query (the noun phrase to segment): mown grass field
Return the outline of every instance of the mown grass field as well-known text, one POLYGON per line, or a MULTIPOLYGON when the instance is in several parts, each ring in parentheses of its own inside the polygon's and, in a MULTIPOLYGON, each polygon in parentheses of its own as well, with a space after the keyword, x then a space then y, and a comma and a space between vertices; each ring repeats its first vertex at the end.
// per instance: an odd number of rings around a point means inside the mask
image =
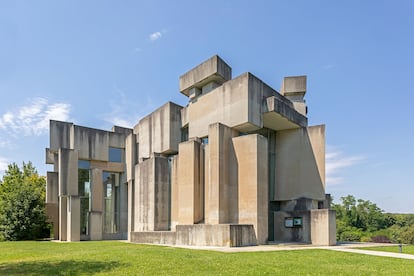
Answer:
MULTIPOLYGON (((399 248, 396 244, 396 246, 392 246, 376 247, 370 247, 362 248, 360 249, 368 250, 381 251, 390 252, 399 253, 399 248)), ((403 245, 402 249, 402 253, 409 254, 414 254, 414 245, 403 245)))
POLYGON ((135 275, 257 275, 261 274, 284 275, 414 275, 414 261, 410 260, 398 259, 331 251, 319 249, 265 252, 228 253, 210 251, 185 249, 157 246, 141 245, 112 241, 95 242, 60 243, 56 242, 0 242, 0 275, 135 275))

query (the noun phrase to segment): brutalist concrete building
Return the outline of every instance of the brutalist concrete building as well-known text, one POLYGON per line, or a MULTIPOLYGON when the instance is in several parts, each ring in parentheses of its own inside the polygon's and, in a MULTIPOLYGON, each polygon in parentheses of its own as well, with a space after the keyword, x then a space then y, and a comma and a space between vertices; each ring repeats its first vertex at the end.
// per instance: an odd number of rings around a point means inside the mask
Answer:
POLYGON ((186 107, 168 102, 140 120, 133 129, 114 126, 110 132, 57 121, 50 121, 50 146, 46 151, 46 162, 53 165, 53 171, 47 173, 47 213, 54 226, 54 238, 63 241, 126 239, 133 242, 186 245, 241 246, 281 242, 303 242, 321 245, 335 245, 335 213, 330 208, 329 196, 325 196, 325 129, 323 125, 307 126, 307 108, 304 98, 306 91, 306 76, 285 77, 279 93, 251 73, 245 73, 232 79, 232 69, 219 56, 214 56, 180 77, 180 92, 189 98, 186 107))

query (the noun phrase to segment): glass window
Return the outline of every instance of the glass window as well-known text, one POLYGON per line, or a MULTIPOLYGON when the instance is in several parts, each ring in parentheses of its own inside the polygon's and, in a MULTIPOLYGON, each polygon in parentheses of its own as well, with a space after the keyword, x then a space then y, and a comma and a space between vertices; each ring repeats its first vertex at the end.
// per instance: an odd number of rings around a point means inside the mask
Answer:
POLYGON ((119 210, 120 206, 120 202, 119 198, 120 194, 120 173, 108 172, 103 172, 104 200, 104 233, 117 233, 119 230, 119 221, 120 215, 119 210))
POLYGON ((89 167, 89 161, 79 160, 78 177, 78 189, 80 201, 80 229, 81 235, 89 235, 89 219, 90 203, 91 189, 90 174, 90 170, 81 167, 89 167))
POLYGON ((122 162, 122 160, 123 150, 121 148, 117 148, 109 147, 109 162, 122 162))
POLYGON ((85 169, 89 169, 90 167, 90 161, 86 160, 78 160, 78 168, 85 169))

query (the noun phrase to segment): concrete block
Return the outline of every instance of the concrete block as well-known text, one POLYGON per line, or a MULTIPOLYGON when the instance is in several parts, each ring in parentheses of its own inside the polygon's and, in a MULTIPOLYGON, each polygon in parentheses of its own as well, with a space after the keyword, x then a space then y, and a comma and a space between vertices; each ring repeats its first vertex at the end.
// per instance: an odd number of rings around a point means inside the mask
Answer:
POLYGON ((192 69, 180 77, 180 92, 187 96, 189 96, 191 89, 195 87, 200 89, 201 88, 210 82, 215 82, 221 84, 228 80, 230 80, 232 76, 232 72, 231 67, 224 62, 219 56, 215 55, 201 64, 192 69))
POLYGON ((93 211, 89 212, 89 219, 90 223, 89 226, 89 230, 90 240, 102 240, 102 212, 98 211, 93 211))
POLYGON ((235 152, 232 142, 232 138, 238 135, 238 132, 220 123, 209 125, 208 148, 208 159, 206 159, 207 166, 206 175, 205 194, 205 222, 210 224, 229 223, 238 223, 238 203, 237 199, 238 193, 238 169, 235 152))
POLYGON ((78 154, 77 150, 63 149, 59 149, 59 196, 66 195, 78 195, 78 154))
POLYGON ((204 224, 198 224, 194 225, 177 225, 176 230, 176 245, 203 246, 235 247, 257 245, 254 229, 253 225, 233 224, 218 224, 214 225, 204 224))
POLYGON ((58 173, 56 172, 47 172, 46 183, 46 203, 54 203, 58 204, 59 200, 59 182, 58 173))
POLYGON ((276 177, 274 198, 280 201, 291 200, 302 197, 318 200, 325 200, 325 170, 324 166, 325 162, 325 133, 324 126, 316 126, 314 127, 291 130, 280 131, 276 133, 276 177))
POLYGON ((159 231, 153 232, 155 231, 151 232, 134 232, 130 233, 131 239, 130 241, 134 243, 143 243, 162 244, 175 245, 176 241, 176 234, 175 232, 163 231, 159 231))
POLYGON ((285 96, 291 95, 294 94, 304 94, 306 93, 306 89, 307 77, 306 75, 302 76, 296 76, 284 77, 281 89, 281 94, 285 96))
POLYGON ((157 231, 168 230, 169 226, 170 201, 169 194, 169 176, 169 166, 167 158, 155 156, 147 160, 136 165, 135 194, 134 203, 135 201, 134 214, 134 229, 136 232, 151 231, 157 231))
POLYGON ((268 237, 268 145, 266 137, 256 134, 241 136, 232 139, 237 160, 238 168, 238 180, 239 184, 238 191, 238 222, 242 224, 253 224, 256 235, 257 241, 260 245, 267 243, 268 237))
POLYGON ((68 200, 67 196, 59 196, 59 240, 62 241, 67 241, 67 236, 68 228, 67 230, 68 210, 68 200))
POLYGON ((47 218, 48 222, 52 223, 54 237, 54 240, 59 240, 59 204, 57 203, 46 203, 45 206, 45 211, 47 218))
POLYGON ((150 157, 152 153, 175 154, 178 150, 178 144, 181 140, 181 111, 182 107, 173 103, 168 102, 144 118, 140 120, 139 124, 135 127, 138 133, 139 149, 139 160, 150 157))
POLYGON ((135 134, 131 134, 126 137, 125 142, 125 157, 126 177, 127 181, 134 179, 135 175, 135 166, 137 163, 138 156, 136 140, 136 136, 135 134))
POLYGON ((178 205, 177 203, 178 211, 178 224, 190 224, 197 223, 203 220, 204 210, 203 202, 204 192, 203 181, 200 168, 202 163, 202 152, 201 143, 195 140, 191 140, 179 144, 178 166, 178 205))
POLYGON ((50 150, 53 151, 57 151, 61 148, 65 148, 69 149, 70 147, 70 140, 71 134, 73 131, 73 123, 63 122, 58 121, 50 120, 50 150))
POLYGON ((336 214, 335 210, 323 209, 315 209, 310 211, 311 227, 311 241, 313 245, 318 245, 325 246, 336 245, 336 214))
MULTIPOLYGON (((92 183, 91 188, 91 197, 93 200, 92 199, 90 204, 91 208, 91 211, 100 212, 104 211, 103 210, 103 193, 104 195, 103 185, 102 180, 103 182, 103 173, 102 169, 96 168, 92 168, 91 171, 92 180, 91 183, 92 183)), ((100 225, 102 226, 102 222, 100 225)))
POLYGON ((69 196, 67 199, 68 206, 67 209, 67 241, 80 241, 80 201, 78 196, 69 196))
POLYGON ((79 150, 79 159, 92 160, 108 161, 109 134, 109 132, 107 131, 89 128, 75 125, 74 128, 74 137, 72 141, 72 148, 79 150))

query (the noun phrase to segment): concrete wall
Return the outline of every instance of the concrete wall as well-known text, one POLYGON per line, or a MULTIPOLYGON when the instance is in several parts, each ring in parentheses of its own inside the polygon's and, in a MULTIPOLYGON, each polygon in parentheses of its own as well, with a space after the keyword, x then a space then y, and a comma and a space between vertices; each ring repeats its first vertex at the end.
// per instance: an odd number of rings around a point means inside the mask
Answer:
POLYGON ((317 209, 315 210, 311 210, 310 216, 311 222, 311 239, 313 245, 321 245, 325 246, 330 245, 336 245, 336 214, 335 210, 321 209, 317 209))
POLYGON ((276 178, 274 200, 290 200, 302 197, 310 198, 320 200, 324 200, 325 196, 324 192, 325 188, 325 130, 324 126, 316 126, 312 127, 296 129, 292 130, 278 131, 276 135, 276 178))
MULTIPOLYGON (((202 171, 203 157, 203 150, 199 141, 191 140, 179 144, 178 167, 178 181, 175 183, 178 184, 178 195, 173 198, 178 198, 178 204, 176 205, 178 209, 178 224, 192 224, 201 222, 204 218, 204 184, 202 171)), ((174 187, 174 192, 177 192, 177 191, 174 187)))
POLYGON ((162 106, 141 120, 134 128, 134 133, 138 135, 139 153, 139 160, 149 158, 154 151, 155 153, 172 154, 178 152, 178 144, 181 140, 181 111, 182 107, 173 103, 169 102, 162 106))
POLYGON ((200 89, 209 83, 213 82, 218 83, 222 83, 226 81, 231 79, 232 72, 231 67, 226 64, 221 58, 216 55, 202 63, 189 71, 180 77, 180 91, 187 96, 189 96, 189 92, 192 88, 196 88, 200 89))
POLYGON ((238 135, 238 132, 220 123, 209 125, 208 148, 208 154, 206 154, 206 169, 205 202, 205 222, 209 224, 230 223, 238 223, 238 203, 237 199, 238 193, 238 169, 234 147, 232 142, 232 138, 238 135))
POLYGON ((63 122, 58 121, 50 120, 50 150, 54 151, 58 151, 60 147, 61 148, 70 148, 70 141, 71 135, 73 131, 73 123, 63 122))
POLYGON ((167 158, 158 156, 155 156, 136 165, 135 196, 134 200, 135 204, 134 211, 135 216, 134 221, 134 230, 138 232, 143 231, 151 231, 168 230, 169 226, 170 199, 169 198, 169 167, 167 158))
POLYGON ((310 210, 303 210, 301 211, 278 211, 273 213, 275 226, 274 227, 274 240, 280 242, 294 242, 311 243, 311 229, 310 210), (298 217, 302 218, 303 225, 299 227, 290 227, 292 228, 285 227, 285 218, 293 218, 298 217))
POLYGON ((268 239, 268 146, 266 137, 256 134, 232 138, 237 159, 238 169, 238 179, 239 183, 238 192, 238 223, 245 224, 253 224, 258 244, 265 244, 268 239))

